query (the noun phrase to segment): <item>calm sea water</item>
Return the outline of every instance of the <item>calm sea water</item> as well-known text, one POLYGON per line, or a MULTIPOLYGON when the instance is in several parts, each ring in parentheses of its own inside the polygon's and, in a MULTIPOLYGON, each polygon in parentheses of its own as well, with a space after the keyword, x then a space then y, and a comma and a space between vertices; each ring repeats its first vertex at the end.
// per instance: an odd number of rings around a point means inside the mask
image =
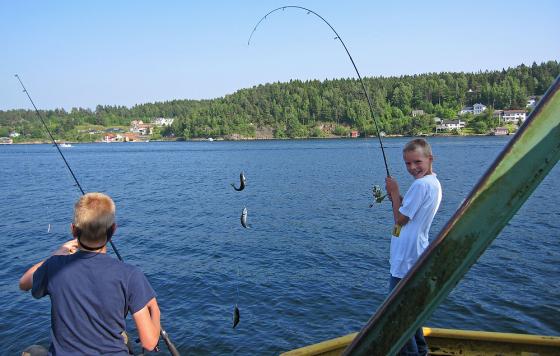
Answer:
MULTIPOLYGON (((119 229, 114 239, 125 261, 141 267, 157 292, 164 326, 181 351, 196 354, 273 354, 360 330, 387 295, 391 215, 389 202, 369 209, 371 185, 383 184, 385 173, 378 143, 373 139, 331 140, 109 144, 82 144, 63 150, 85 190, 106 192, 116 200, 119 229), (235 192, 229 183, 238 183, 241 169, 246 173, 248 186, 243 192, 235 192), (251 229, 243 230, 238 219, 244 206, 248 208, 251 229), (242 320, 236 329, 231 329, 233 304, 238 303, 242 320)), ((560 216, 559 167, 555 167, 482 257, 428 321, 428 326, 494 331, 559 335, 560 331, 560 216)), ((0 233, 3 247, 0 251, 0 324, 1 354, 14 354, 33 343, 49 344, 50 306, 48 298, 37 300, 17 289, 18 279, 25 270, 69 238, 73 204, 80 194, 52 145, 0 145, 0 192, 4 202, 0 207, 0 233)), ((508 137, 431 138, 435 156, 435 168, 444 190, 444 200, 430 232, 433 239, 507 142, 508 137)), ((406 139, 386 139, 389 166, 404 192, 412 181, 405 170, 400 153, 406 139)))

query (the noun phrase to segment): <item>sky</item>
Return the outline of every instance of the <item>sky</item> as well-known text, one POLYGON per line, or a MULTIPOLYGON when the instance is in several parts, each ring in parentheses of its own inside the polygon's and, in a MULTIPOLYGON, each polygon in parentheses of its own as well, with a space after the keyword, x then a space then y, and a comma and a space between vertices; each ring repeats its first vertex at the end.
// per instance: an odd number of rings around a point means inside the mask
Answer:
POLYGON ((178 99, 211 99, 231 94, 240 89, 279 81, 357 77, 342 46, 329 27, 318 18, 302 10, 288 9, 271 14, 260 24, 249 45, 247 41, 256 23, 270 10, 287 5, 303 6, 317 12, 334 27, 346 44, 362 76, 396 76, 432 72, 454 71, 473 72, 505 68, 560 59, 560 2, 555 0, 417 1, 407 0, 377 1, 276 1, 227 1, 61 0, 30 0, 20 1, 0 0, 0 110, 33 108, 13 75, 19 74, 36 104, 41 109, 84 107, 94 109, 96 105, 124 105, 130 107, 137 104, 178 99))

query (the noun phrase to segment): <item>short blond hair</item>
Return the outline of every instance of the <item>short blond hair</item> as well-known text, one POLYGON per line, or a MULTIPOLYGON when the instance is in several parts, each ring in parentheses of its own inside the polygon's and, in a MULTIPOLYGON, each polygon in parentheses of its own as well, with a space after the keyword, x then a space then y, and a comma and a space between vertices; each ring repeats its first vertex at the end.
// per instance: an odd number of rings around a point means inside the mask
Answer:
POLYGON ((412 140, 407 143, 403 149, 403 153, 414 151, 418 149, 421 149, 425 156, 428 157, 432 155, 432 150, 430 145, 425 139, 421 138, 417 138, 412 140))
POLYGON ((115 222, 115 216, 116 208, 114 202, 109 196, 102 193, 87 193, 80 198, 76 203, 74 209, 73 225, 79 230, 80 239, 91 242, 103 242, 108 236, 108 231, 115 222))

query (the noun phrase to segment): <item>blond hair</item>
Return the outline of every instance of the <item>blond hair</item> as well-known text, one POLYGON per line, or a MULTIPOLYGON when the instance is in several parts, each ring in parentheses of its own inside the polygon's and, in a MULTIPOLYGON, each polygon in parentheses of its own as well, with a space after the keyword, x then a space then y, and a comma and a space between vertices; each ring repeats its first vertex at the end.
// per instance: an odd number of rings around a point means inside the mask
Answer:
POLYGON ((102 193, 87 193, 80 198, 76 203, 74 209, 73 225, 80 231, 80 239, 91 242, 103 242, 108 236, 108 231, 115 222, 115 214, 116 208, 112 199, 108 196, 102 193))
POLYGON ((428 157, 432 155, 432 150, 430 145, 425 139, 421 138, 417 138, 408 142, 403 149, 403 153, 414 151, 418 149, 419 149, 423 152, 426 157, 428 157))

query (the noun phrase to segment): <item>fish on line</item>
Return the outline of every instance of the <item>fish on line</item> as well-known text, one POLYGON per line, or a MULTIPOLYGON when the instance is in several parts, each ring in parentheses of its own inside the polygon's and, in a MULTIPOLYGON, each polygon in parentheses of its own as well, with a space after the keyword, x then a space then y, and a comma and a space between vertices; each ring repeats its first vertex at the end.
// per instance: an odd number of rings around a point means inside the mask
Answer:
POLYGON ((233 316, 233 320, 232 318, 233 324, 232 328, 233 327, 234 328, 239 324, 240 318, 240 312, 236 304, 234 307, 233 316))
POLYGON ((244 207, 240 218, 241 224, 244 228, 250 228, 250 227, 247 222, 248 210, 246 207, 244 207))
POLYGON ((243 171, 240 174, 240 184, 239 188, 235 187, 235 184, 233 183, 231 183, 231 186, 237 191, 241 191, 245 188, 246 184, 246 178, 243 171))

